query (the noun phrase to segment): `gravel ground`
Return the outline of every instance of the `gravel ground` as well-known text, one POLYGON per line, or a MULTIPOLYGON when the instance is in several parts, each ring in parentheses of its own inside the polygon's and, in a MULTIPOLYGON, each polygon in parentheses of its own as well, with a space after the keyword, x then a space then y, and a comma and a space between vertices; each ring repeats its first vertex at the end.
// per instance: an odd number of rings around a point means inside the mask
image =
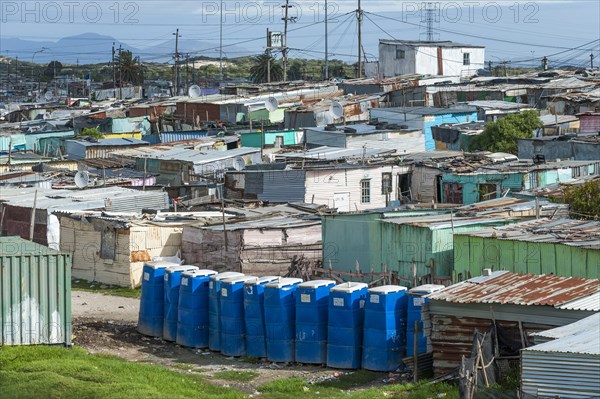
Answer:
MULTIPOLYGON (((323 367, 294 364, 275 364, 267 362, 251 363, 238 358, 228 357, 205 350, 190 349, 158 338, 147 337, 138 333, 136 329, 139 306, 139 300, 82 291, 72 291, 72 304, 74 345, 85 347, 89 352, 116 356, 132 361, 163 365, 185 373, 198 373, 216 384, 236 388, 247 393, 255 393, 257 387, 271 380, 290 377, 302 377, 311 383, 336 378, 341 372, 323 367), (212 374, 225 370, 252 370, 257 372, 258 376, 250 382, 226 381, 216 379, 212 374)), ((388 374, 382 373, 381 379, 376 380, 375 386, 379 384, 388 374)))

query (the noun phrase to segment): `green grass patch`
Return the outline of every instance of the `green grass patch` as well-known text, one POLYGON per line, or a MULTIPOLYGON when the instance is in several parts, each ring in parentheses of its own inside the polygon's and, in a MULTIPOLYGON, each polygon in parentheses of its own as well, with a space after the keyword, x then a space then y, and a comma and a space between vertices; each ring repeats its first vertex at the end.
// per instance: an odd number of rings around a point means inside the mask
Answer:
POLYGON ((353 379, 351 375, 341 377, 340 381, 326 382, 312 385, 300 378, 291 378, 275 380, 261 386, 257 389, 261 394, 261 398, 268 399, 295 399, 300 396, 306 398, 351 399, 380 399, 389 398, 416 399, 425 399, 438 398, 441 393, 444 399, 458 399, 458 390, 456 386, 447 383, 429 384, 424 382, 416 384, 392 384, 366 389, 359 389, 349 392, 350 389, 375 381, 378 377, 384 379, 382 374, 372 373, 365 371, 358 371, 353 379))
POLYGON ((34 398, 36 397, 70 399, 97 399, 160 398, 238 399, 244 397, 241 393, 231 389, 216 386, 206 383, 199 376, 184 374, 158 366, 129 362, 111 356, 91 355, 80 348, 71 348, 43 346, 23 346, 19 347, 0 347, 0 397, 7 399, 34 398))
POLYGON ((72 290, 82 291, 93 292, 116 296, 131 298, 135 298, 139 299, 141 295, 141 287, 135 288, 134 289, 130 288, 107 285, 102 283, 86 281, 87 280, 72 280, 72 290))
POLYGON ((223 371, 220 371, 213 374, 214 378, 229 381, 248 382, 254 379, 259 375, 256 371, 234 370, 227 370, 223 371))

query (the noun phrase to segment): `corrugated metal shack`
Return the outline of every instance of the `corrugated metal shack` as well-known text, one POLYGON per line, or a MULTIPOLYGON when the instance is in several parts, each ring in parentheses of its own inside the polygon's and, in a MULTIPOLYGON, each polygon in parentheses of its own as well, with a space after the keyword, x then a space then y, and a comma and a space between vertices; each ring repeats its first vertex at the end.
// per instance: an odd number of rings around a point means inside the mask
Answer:
POLYGON ((480 275, 484 269, 507 270, 518 273, 553 274, 560 276, 586 278, 600 278, 600 222, 565 219, 554 220, 540 219, 520 223, 508 226, 456 234, 454 238, 454 253, 455 277, 460 281, 459 273, 464 278, 480 275))
POLYGON ((148 142, 131 138, 116 138, 112 139, 99 139, 95 141, 77 140, 66 140, 66 151, 69 159, 75 159, 106 158, 110 157, 113 151, 122 149, 128 147, 132 148, 149 145, 148 142))
POLYGON ((434 361, 434 372, 437 377, 456 369, 464 355, 470 357, 473 341, 473 334, 476 329, 482 332, 489 330, 493 319, 517 342, 521 342, 524 347, 529 341, 528 334, 568 324, 592 315, 597 306, 569 306, 571 302, 594 295, 600 290, 600 280, 564 277, 549 275, 519 274, 499 270, 487 276, 476 277, 451 286, 428 296, 430 301, 424 309, 424 334, 430 338, 434 361))
MULTIPOLYGON (((143 263, 157 257, 168 257, 177 255, 181 248, 181 239, 184 225, 194 222, 194 220, 177 220, 168 222, 162 221, 142 220, 141 214, 106 214, 99 212, 68 212, 66 213, 56 213, 60 220, 60 249, 73 253, 73 278, 82 279, 107 284, 134 288, 141 284, 143 263)), ((208 212, 203 216, 207 219, 216 218, 220 220, 222 216, 220 212, 208 212)))
POLYGON ((453 233, 457 232, 478 230, 486 226, 504 225, 510 221, 499 218, 471 217, 456 217, 445 211, 429 210, 412 211, 361 213, 342 215, 323 215, 323 256, 324 266, 339 271, 354 271, 357 265, 364 271, 381 272, 385 270, 397 273, 403 285, 412 286, 428 283, 450 284, 454 267, 453 254, 453 233))
POLYGON ((35 212, 33 241, 57 249, 60 242, 60 227, 58 218, 52 213, 56 211, 79 210, 103 210, 111 212, 140 212, 144 209, 150 209, 161 210, 169 208, 167 193, 159 191, 142 191, 112 186, 108 187, 79 190, 63 190, 32 188, 2 188, 2 200, 0 204, 0 234, 5 235, 16 235, 29 239, 31 219, 35 199, 35 212))
POLYGON ((184 227, 183 235, 182 254, 187 263, 193 264, 199 267, 220 271, 236 271, 258 276, 273 275, 286 275, 294 258, 303 258, 312 264, 321 260, 321 220, 317 217, 288 216, 267 217, 256 220, 226 224, 224 234, 223 225, 205 226, 188 226, 184 227))
POLYGON ((600 314, 597 313, 580 321, 541 333, 536 334, 536 341, 538 335, 549 337, 549 341, 521 350, 521 375, 522 391, 526 394, 533 395, 538 398, 593 398, 600 397, 600 314))
POLYGON ((71 254, 55 251, 41 245, 15 237, 0 237, 0 347, 4 345, 71 344, 71 254))

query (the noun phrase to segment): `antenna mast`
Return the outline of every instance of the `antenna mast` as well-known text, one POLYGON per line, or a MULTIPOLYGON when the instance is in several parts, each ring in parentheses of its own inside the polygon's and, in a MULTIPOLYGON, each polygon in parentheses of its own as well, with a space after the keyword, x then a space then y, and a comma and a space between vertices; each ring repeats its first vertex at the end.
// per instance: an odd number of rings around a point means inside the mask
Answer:
POLYGON ((324 22, 325 28, 325 76, 325 80, 329 80, 329 76, 328 55, 328 2, 329 1, 325 0, 324 22))
POLYGON ((361 0, 358 0, 357 16, 358 28, 358 59, 357 78, 361 78, 362 76, 362 15, 363 17, 361 6, 361 0))

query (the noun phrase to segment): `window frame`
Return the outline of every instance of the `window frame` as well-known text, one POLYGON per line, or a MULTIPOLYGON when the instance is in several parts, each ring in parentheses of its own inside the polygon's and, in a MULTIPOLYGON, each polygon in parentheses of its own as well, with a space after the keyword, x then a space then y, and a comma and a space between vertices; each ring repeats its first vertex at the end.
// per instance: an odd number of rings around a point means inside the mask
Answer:
POLYGON ((463 54, 463 66, 469 66, 471 65, 470 58, 470 52, 466 52, 464 53, 463 54))
POLYGON ((363 204, 370 204, 371 202, 371 179, 361 179, 360 182, 360 203, 363 204))
POLYGON ((406 57, 406 50, 401 48, 396 48, 395 59, 400 60, 404 60, 406 57), (399 58, 399 54, 401 55, 399 58))
POLYGON ((393 176, 391 172, 385 172, 383 173, 382 174, 382 179, 381 194, 383 195, 392 194, 393 192, 393 176))

